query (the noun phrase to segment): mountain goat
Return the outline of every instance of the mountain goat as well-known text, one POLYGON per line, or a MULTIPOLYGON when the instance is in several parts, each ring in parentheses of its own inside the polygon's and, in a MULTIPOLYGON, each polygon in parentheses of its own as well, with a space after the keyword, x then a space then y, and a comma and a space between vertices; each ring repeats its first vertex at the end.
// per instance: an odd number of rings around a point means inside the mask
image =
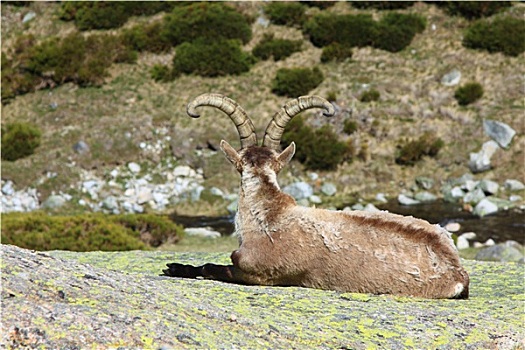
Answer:
POLYGON ((324 108, 326 117, 334 114, 334 108, 328 101, 316 96, 305 96, 289 101, 273 118, 266 129, 262 146, 258 146, 254 125, 240 106, 230 98, 216 94, 203 94, 188 104, 187 113, 194 118, 200 117, 195 108, 202 106, 212 106, 226 113, 236 125, 241 141, 241 150, 237 151, 224 140, 220 144, 221 150, 241 175, 241 184, 235 223, 235 229, 239 236, 240 247, 231 254, 232 265, 206 264, 202 266, 195 266, 171 263, 163 271, 166 276, 196 278, 200 277, 239 284, 285 286, 298 286, 348 292, 403 295, 427 298, 468 298, 469 276, 461 265, 459 256, 447 231, 424 220, 382 212, 375 213, 359 211, 341 212, 298 206, 292 197, 282 192, 277 182, 277 175, 291 160, 295 152, 294 142, 281 152, 280 140, 287 123, 301 111, 312 108, 324 108))

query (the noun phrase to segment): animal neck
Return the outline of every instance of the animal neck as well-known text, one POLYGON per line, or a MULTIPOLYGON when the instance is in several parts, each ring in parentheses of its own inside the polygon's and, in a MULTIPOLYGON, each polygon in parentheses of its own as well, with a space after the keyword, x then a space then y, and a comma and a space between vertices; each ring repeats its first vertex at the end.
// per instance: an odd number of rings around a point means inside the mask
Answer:
POLYGON ((238 224, 242 226, 239 227, 241 234, 248 230, 253 229, 260 233, 267 234, 271 239, 271 223, 276 216, 278 214, 289 207, 295 205, 293 198, 281 191, 276 179, 276 174, 272 171, 251 171, 249 170, 242 173, 240 197, 239 196, 238 224))

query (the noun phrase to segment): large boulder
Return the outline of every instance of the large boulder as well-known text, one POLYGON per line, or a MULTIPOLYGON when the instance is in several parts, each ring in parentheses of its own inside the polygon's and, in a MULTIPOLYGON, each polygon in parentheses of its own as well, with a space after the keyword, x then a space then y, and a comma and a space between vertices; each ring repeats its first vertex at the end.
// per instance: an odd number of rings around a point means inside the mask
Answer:
POLYGON ((522 264, 463 261, 471 279, 470 300, 434 300, 317 290, 295 287, 271 287, 236 285, 214 281, 170 278, 158 275, 167 262, 199 264, 207 262, 229 263, 229 254, 180 253, 153 251, 75 253, 62 251, 38 252, 2 245, 2 342, 8 348, 148 348, 237 348, 248 349, 309 348, 396 349, 419 348, 467 349, 515 349, 521 346, 525 334, 522 326, 523 288, 522 264))
POLYGON ((516 133, 516 131, 506 124, 502 122, 487 119, 483 121, 483 126, 485 133, 489 136, 495 141, 503 148, 508 148, 512 140, 516 133))
POLYGON ((492 168, 491 163, 491 159, 494 154, 499 148, 498 143, 492 140, 486 142, 482 145, 482 149, 476 153, 470 153, 470 159, 468 165, 470 169, 473 173, 477 173, 489 170, 492 168))

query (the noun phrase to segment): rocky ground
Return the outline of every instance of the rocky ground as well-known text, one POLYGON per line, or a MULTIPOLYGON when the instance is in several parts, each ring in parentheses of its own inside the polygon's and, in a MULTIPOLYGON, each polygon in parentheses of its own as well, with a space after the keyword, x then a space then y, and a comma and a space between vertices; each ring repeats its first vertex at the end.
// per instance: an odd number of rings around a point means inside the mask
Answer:
POLYGON ((141 252, 106 252, 78 253, 58 251, 48 252, 34 252, 2 244, 2 348, 89 348, 100 349, 113 348, 128 349, 135 348, 158 349, 183 348, 304 348, 311 349, 347 348, 358 349, 377 348, 406 349, 429 348, 452 349, 520 349, 524 347, 523 314, 524 290, 522 269, 518 264, 463 261, 471 279, 470 300, 430 300, 325 291, 311 289, 231 285, 213 281, 176 279, 158 276, 167 261, 198 264, 206 262, 228 263, 228 256, 224 254, 141 252))

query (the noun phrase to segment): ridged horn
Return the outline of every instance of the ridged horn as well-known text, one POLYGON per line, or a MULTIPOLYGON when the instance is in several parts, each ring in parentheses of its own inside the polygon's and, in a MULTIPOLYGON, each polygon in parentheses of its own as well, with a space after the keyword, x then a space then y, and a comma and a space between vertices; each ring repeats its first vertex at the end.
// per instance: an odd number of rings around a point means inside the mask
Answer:
POLYGON ((332 104, 323 98, 316 96, 302 96, 286 103, 274 116, 266 128, 263 142, 263 146, 279 151, 280 151, 280 141, 285 128, 291 119, 302 111, 312 108, 320 108, 324 109, 323 116, 330 117, 335 114, 335 110, 332 104))
POLYGON ((209 106, 217 108, 227 114, 235 124, 239 135, 242 149, 257 144, 257 139, 254 125, 243 108, 235 101, 221 94, 215 94, 207 93, 197 97, 187 105, 187 114, 195 119, 201 116, 196 110, 197 107, 204 106, 209 106))

